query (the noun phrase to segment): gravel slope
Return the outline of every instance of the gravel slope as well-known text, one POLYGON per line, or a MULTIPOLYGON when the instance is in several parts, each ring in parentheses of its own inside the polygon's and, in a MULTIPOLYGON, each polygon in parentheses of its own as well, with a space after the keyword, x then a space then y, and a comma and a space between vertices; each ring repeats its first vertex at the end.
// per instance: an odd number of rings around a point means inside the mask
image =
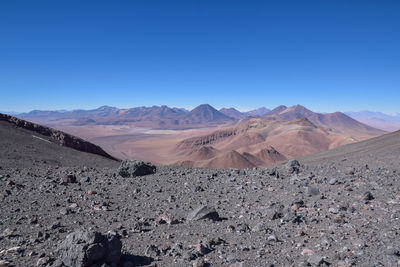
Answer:
MULTIPOLYGON (((118 175, 117 164, 113 161, 88 154, 70 150, 39 140, 33 140, 28 144, 22 144, 11 138, 10 147, 0 146, 0 197, 1 203, 0 230, 0 260, 8 262, 8 266, 62 266, 55 260, 59 258, 58 246, 68 234, 78 229, 95 230, 104 233, 115 231, 121 236, 123 255, 120 266, 396 266, 400 264, 400 223, 400 167, 398 160, 400 153, 397 147, 392 144, 377 154, 378 162, 374 156, 361 158, 324 154, 324 160, 300 161, 301 167, 294 163, 267 169, 239 170, 218 170, 175 167, 157 167, 157 173, 145 176, 124 178, 118 175), (190 220, 192 211, 203 204, 219 214, 208 219, 190 220), (56 162, 47 159, 54 158, 56 162)), ((383 143, 387 140, 383 137, 376 144, 383 143)), ((348 147, 348 155, 354 153, 348 147)), ((11 129, 12 136, 18 136, 11 129)))

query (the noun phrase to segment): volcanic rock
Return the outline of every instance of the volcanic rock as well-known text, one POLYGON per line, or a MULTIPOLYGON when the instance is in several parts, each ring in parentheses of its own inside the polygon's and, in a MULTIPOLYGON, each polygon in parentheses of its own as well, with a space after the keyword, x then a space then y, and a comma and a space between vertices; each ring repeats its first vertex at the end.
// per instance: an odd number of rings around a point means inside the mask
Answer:
POLYGON ((205 219, 218 220, 220 219, 219 215, 215 209, 207 206, 202 205, 200 206, 199 206, 190 213, 188 214, 187 219, 189 221, 193 221, 205 219))
POLYGON ((156 167, 150 163, 148 162, 139 161, 133 160, 124 160, 118 169, 118 174, 123 177, 127 178, 128 177, 142 176, 146 175, 153 174, 156 172, 156 167))
POLYGON ((78 230, 67 235, 64 241, 57 248, 60 258, 65 266, 83 266, 81 267, 91 266, 95 264, 118 264, 120 260, 122 244, 119 238, 115 235, 104 235, 98 232, 93 232, 78 230))
POLYGON ((290 173, 297 173, 298 175, 300 168, 300 163, 296 160, 294 159, 287 162, 286 167, 290 173))

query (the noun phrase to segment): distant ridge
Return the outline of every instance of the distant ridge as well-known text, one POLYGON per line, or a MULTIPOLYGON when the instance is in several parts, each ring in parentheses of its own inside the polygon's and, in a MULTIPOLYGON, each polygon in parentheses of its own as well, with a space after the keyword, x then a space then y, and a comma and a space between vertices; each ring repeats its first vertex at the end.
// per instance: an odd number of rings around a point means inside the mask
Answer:
POLYGON ((361 111, 359 112, 346 112, 345 114, 351 117, 356 120, 361 122, 372 127, 374 127, 383 130, 393 132, 391 131, 396 131, 400 129, 400 114, 386 114, 381 112, 361 111))
POLYGON ((18 114, 19 118, 50 126, 68 125, 77 126, 82 126, 91 124, 102 125, 132 125, 140 127, 158 129, 181 129, 205 127, 210 126, 214 126, 235 121, 235 119, 224 114, 207 104, 202 104, 190 111, 180 108, 171 108, 167 106, 138 107, 127 109, 119 109, 114 107, 104 106, 91 110, 76 110, 64 112, 54 111, 33 111, 26 113, 18 114))
POLYGON ((240 119, 247 116, 245 114, 239 111, 234 108, 221 108, 219 111, 225 115, 231 117, 231 118, 240 119))
POLYGON ((293 120, 297 118, 307 118, 311 122, 316 125, 324 126, 330 128, 340 131, 344 133, 357 134, 362 133, 368 136, 375 136, 380 135, 385 133, 385 131, 374 128, 370 126, 364 124, 352 118, 341 112, 337 112, 324 114, 314 112, 300 105, 290 106, 292 107, 280 106, 276 108, 263 116, 264 119, 271 120, 289 121, 293 120))
POLYGON ((48 137, 55 142, 63 146, 69 147, 79 151, 90 153, 98 155, 114 160, 118 160, 106 152, 100 147, 96 145, 82 139, 58 130, 47 127, 34 123, 19 119, 15 117, 8 115, 0 113, 0 121, 4 121, 16 126, 48 137))

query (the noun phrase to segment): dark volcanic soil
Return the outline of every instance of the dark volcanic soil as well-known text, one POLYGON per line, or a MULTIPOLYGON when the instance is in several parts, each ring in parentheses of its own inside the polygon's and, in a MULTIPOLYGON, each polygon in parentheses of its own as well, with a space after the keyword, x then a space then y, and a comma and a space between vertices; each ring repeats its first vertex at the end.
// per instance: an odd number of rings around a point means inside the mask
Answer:
POLYGON ((56 249, 68 234, 78 229, 96 230, 102 233, 114 231, 121 235, 124 256, 120 266, 397 266, 400 262, 400 192, 400 166, 398 162, 400 151, 394 146, 386 146, 385 153, 376 155, 387 164, 379 165, 375 158, 361 155, 356 158, 334 157, 324 161, 313 160, 305 165, 289 167, 283 165, 276 168, 245 170, 217 170, 176 167, 158 167, 156 173, 147 176, 123 178, 116 173, 118 165, 113 161, 51 144, 34 137, 29 144, 17 142, 17 133, 12 137, 2 136, 0 167, 0 260, 6 261, 12 266, 47 266, 58 257, 56 249), (198 220, 188 215, 202 204, 216 210, 207 218, 198 220), (76 178, 76 183, 68 182, 67 176, 76 178))
POLYGON ((78 151, 69 147, 63 146, 49 137, 36 132, 21 128, 17 128, 16 126, 5 121, 0 121, 0 164, 4 167, 9 167, 22 168, 36 166, 40 167, 48 165, 65 166, 82 166, 86 165, 100 167, 107 167, 118 166, 118 162, 114 160, 110 160, 104 157, 90 153, 78 151))

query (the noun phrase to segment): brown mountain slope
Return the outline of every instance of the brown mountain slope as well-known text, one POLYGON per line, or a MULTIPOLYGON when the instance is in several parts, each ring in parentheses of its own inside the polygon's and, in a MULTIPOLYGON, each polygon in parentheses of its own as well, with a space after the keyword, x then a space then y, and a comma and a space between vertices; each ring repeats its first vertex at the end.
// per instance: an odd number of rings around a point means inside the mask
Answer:
POLYGON ((304 107, 300 105, 296 105, 291 107, 285 108, 285 106, 280 106, 269 113, 268 113, 262 117, 269 120, 274 120, 289 121, 293 120, 299 117, 306 118, 314 124, 324 126, 333 129, 338 132, 348 135, 354 135, 355 139, 357 136, 360 140, 380 135, 385 133, 384 131, 374 128, 359 122, 344 114, 345 113, 338 112, 326 114, 318 113, 313 112, 304 107))
POLYGON ((224 168, 251 168, 256 167, 256 166, 242 155, 236 151, 232 150, 232 151, 224 153, 224 154, 216 157, 206 162, 202 163, 201 163, 199 167, 214 168, 220 168, 218 169, 224 168))
POLYGON ((287 160, 287 158, 276 150, 274 147, 270 146, 269 147, 261 149, 254 155, 264 163, 273 164, 287 160))
POLYGON ((201 147, 189 152, 186 157, 188 160, 197 161, 207 160, 216 157, 219 153, 220 155, 220 152, 211 146, 201 146, 201 147))
POLYGON ((239 153, 242 163, 236 166, 251 166, 247 163, 244 163, 242 157, 254 165, 263 167, 273 165, 291 158, 302 156, 327 150, 342 145, 351 143, 358 140, 353 137, 342 134, 334 129, 316 125, 305 118, 300 118, 290 121, 267 120, 259 118, 251 118, 253 119, 244 120, 234 128, 215 131, 205 135, 189 138, 178 143, 175 148, 175 154, 182 153, 182 150, 187 155, 196 151, 205 146, 211 146, 223 154, 219 155, 212 159, 207 164, 196 162, 196 159, 190 158, 192 166, 206 166, 214 168, 224 168, 224 166, 231 166, 234 162, 232 158, 239 158, 239 153), (237 154, 226 156, 226 153, 232 153, 234 150, 237 154), (228 163, 223 163, 225 159, 228 163))

